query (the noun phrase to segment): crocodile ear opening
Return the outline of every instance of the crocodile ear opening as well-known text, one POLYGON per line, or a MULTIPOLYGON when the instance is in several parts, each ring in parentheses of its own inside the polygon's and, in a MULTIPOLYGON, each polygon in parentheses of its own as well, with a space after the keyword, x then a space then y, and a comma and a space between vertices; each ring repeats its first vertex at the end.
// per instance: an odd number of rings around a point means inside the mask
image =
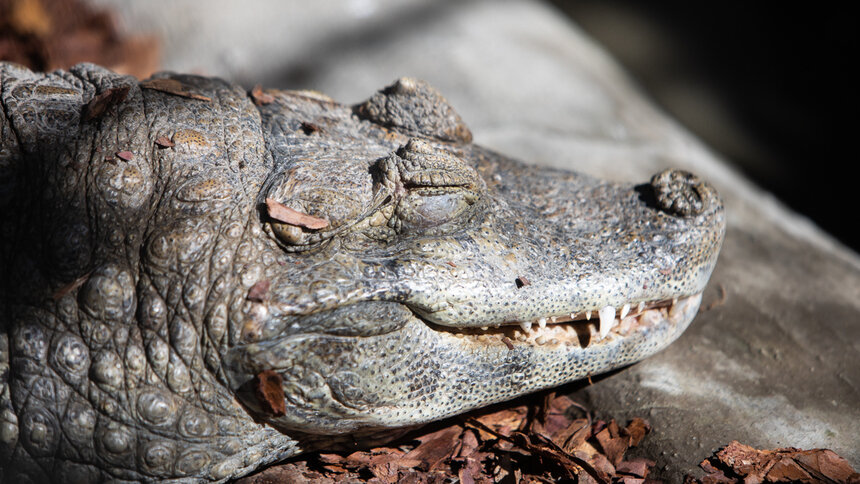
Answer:
POLYGON ((411 136, 420 136, 448 142, 467 144, 472 141, 472 133, 446 99, 435 89, 425 82, 417 79, 404 77, 375 94, 363 103, 353 106, 353 112, 361 119, 367 120, 394 131, 411 136))

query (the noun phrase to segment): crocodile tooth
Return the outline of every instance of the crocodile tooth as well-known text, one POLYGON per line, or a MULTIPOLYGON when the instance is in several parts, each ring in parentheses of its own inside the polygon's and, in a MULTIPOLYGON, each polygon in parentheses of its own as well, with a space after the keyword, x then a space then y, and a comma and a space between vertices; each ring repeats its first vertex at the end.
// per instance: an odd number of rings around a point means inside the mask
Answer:
POLYGON ((600 339, 604 339, 608 334, 612 328, 615 320, 615 308, 612 306, 606 306, 599 311, 599 331, 600 339))
POLYGON ((552 323, 556 323, 558 319, 559 318, 555 316, 551 316, 553 317, 550 317, 550 322, 552 323))
POLYGON ((644 301, 640 301, 637 308, 637 312, 640 313, 644 310, 645 306, 645 302, 644 301))
POLYGON ((547 322, 546 318, 541 318, 538 320, 538 324, 540 328, 545 328, 547 323, 547 322))
POLYGON ((624 304, 621 310, 620 314, 619 319, 624 319, 629 312, 630 308, 630 304, 624 304))
POLYGON ((531 330, 532 324, 531 322, 520 322, 520 325, 524 332, 528 333, 531 330))
POLYGON ((556 338, 552 338, 549 342, 550 344, 555 345, 559 344, 559 340, 556 338))
POLYGON ((571 322, 572 321, 576 319, 576 313, 570 313, 571 322))
POLYGON ((539 336, 535 339, 535 343, 536 343, 539 345, 544 345, 546 342, 546 338, 542 335, 540 336, 539 336))
POLYGON ((484 326, 480 328, 482 331, 486 331, 490 328, 487 326, 484 326))
POLYGON ((590 320, 591 318, 591 311, 586 311, 586 320, 590 320))

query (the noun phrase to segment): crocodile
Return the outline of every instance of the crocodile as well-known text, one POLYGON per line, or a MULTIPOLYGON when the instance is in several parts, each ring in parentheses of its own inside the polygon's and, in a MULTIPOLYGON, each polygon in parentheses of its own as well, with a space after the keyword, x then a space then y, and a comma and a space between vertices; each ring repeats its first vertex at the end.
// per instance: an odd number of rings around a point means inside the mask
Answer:
POLYGON ((423 81, 404 77, 355 105, 343 105, 318 92, 244 88, 219 79, 162 72, 143 82, 87 63, 51 73, 36 73, 13 64, 0 64, 0 269, 3 294, 0 313, 0 482, 225 481, 302 452, 375 445, 432 421, 634 363, 668 346, 691 324, 726 231, 724 209, 714 187, 693 174, 670 168, 635 186, 571 172, 532 166, 473 144, 471 131, 440 93, 423 81))

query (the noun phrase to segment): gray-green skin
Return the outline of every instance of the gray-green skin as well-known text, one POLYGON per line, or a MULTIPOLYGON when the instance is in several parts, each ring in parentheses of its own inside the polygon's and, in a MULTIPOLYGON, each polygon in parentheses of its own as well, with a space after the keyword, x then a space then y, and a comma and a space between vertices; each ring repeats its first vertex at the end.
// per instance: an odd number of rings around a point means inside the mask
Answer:
POLYGON ((266 91, 274 100, 257 106, 244 89, 217 79, 165 74, 208 101, 141 87, 135 79, 88 64, 45 75, 4 63, 0 67, 0 174, 2 303, 0 345, 0 476, 4 482, 130 480, 220 481, 243 475, 261 466, 304 451, 371 444, 396 437, 405 429, 635 362, 670 344, 692 321, 725 232, 723 206, 712 188, 691 174, 669 170, 638 186, 624 186, 569 172, 535 168, 471 144, 469 130, 440 94, 420 81, 404 78, 352 108, 315 92, 266 91), (600 337, 596 313, 602 308, 663 301, 681 300, 670 308, 648 310, 600 337), (282 377, 286 412, 280 416, 255 390, 255 375, 271 369, 282 377), (329 222, 316 231, 271 218, 266 198, 329 222), (81 115, 94 95, 119 86, 130 86, 125 100, 91 120, 81 115), (519 323, 549 318, 548 328, 525 330, 519 323), (552 315, 566 321, 572 312, 582 321, 552 325, 552 315), (155 142, 165 135, 176 145, 165 148, 155 142), (133 153, 128 161, 114 155, 122 150, 133 153))

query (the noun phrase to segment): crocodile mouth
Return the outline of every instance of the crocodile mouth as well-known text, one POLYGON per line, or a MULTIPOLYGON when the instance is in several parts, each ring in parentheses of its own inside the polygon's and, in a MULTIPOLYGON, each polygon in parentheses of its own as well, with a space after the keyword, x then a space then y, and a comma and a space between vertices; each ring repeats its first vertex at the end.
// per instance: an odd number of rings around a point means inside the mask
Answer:
POLYGON ((512 351, 518 347, 547 346, 545 347, 574 346, 585 348, 591 345, 608 343, 620 338, 666 324, 678 325, 691 320, 697 311, 703 294, 700 292, 689 296, 623 305, 618 311, 611 305, 601 309, 542 317, 532 321, 501 324, 482 328, 454 328, 431 323, 426 323, 435 330, 480 345, 505 345, 512 351))

